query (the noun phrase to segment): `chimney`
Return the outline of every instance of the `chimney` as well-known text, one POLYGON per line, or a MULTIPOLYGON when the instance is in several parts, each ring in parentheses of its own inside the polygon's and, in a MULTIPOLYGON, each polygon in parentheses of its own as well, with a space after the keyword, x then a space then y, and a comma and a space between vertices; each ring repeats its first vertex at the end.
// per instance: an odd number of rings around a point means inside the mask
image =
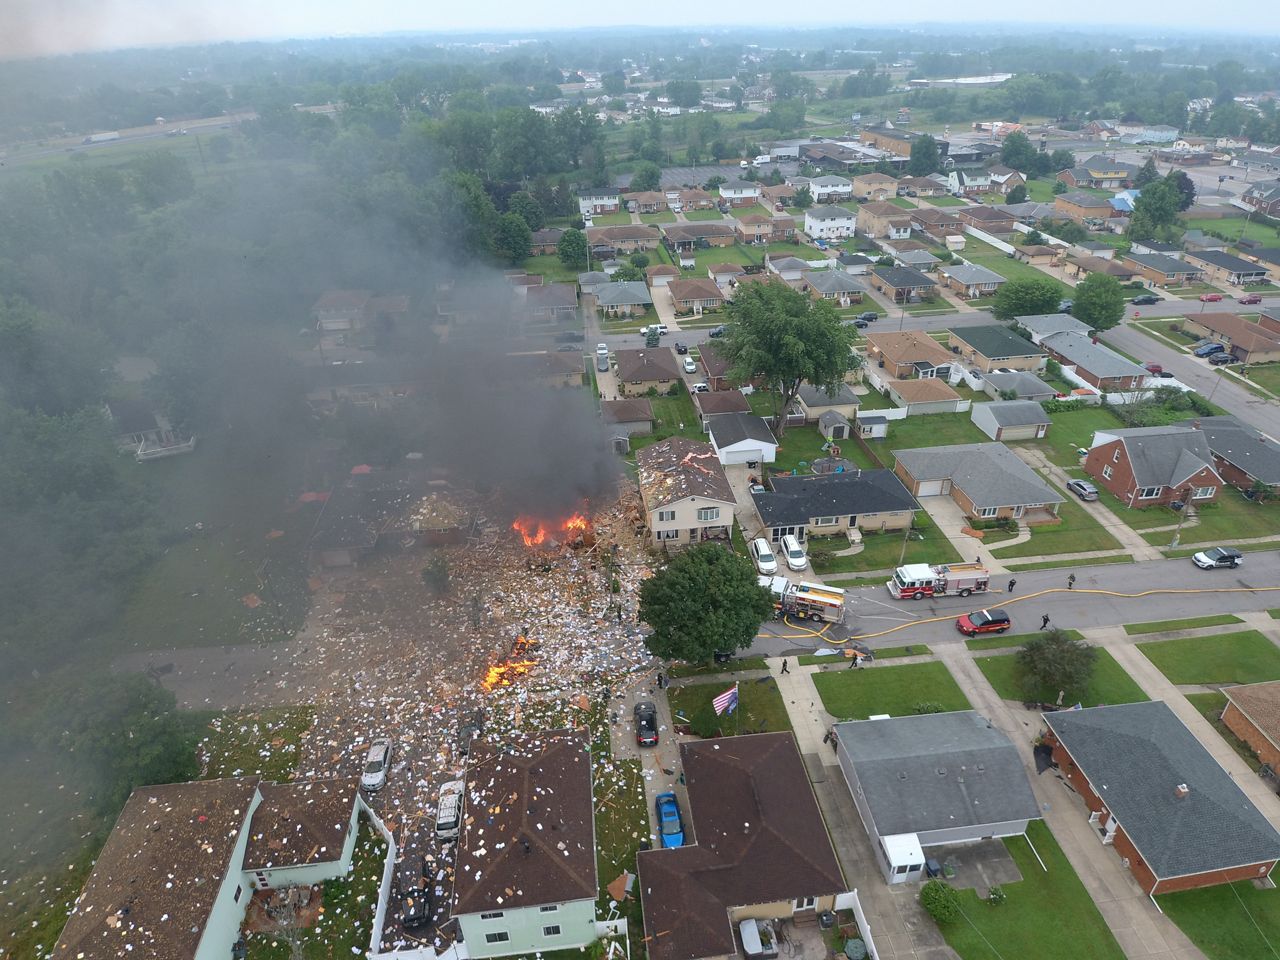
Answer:
POLYGON ((1179 799, 1184 799, 1189 795, 1190 791, 1188 786, 1184 783, 1183 783, 1176 786, 1174 792, 1175 797, 1179 799))

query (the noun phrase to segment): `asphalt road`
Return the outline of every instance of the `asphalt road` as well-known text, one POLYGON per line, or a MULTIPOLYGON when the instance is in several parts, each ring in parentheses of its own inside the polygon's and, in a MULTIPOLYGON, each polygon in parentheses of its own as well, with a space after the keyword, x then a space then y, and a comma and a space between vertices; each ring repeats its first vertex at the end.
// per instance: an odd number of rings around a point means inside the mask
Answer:
MULTIPOLYGON (((1012 615, 1011 635, 1037 632, 1043 614, 1049 614, 1051 626, 1079 629, 1280 607, 1280 551, 1251 553, 1245 547, 1246 561, 1240 568, 1202 571, 1186 558, 1016 573, 1017 587, 1012 597, 999 589, 983 597, 926 599, 921 601, 893 600, 883 586, 851 588, 844 629, 833 628, 827 633, 838 638, 851 633, 872 649, 916 643, 959 643, 966 639, 955 630, 954 617, 984 606, 1001 606, 1012 615), (1073 572, 1077 579, 1073 590, 1067 590, 1067 576, 1073 572), (1126 596, 1154 590, 1172 591, 1144 596, 1126 596)), ((778 655, 828 647, 821 639, 804 635, 809 626, 796 629, 784 623, 769 623, 765 630, 774 635, 758 639, 747 655, 778 655)))

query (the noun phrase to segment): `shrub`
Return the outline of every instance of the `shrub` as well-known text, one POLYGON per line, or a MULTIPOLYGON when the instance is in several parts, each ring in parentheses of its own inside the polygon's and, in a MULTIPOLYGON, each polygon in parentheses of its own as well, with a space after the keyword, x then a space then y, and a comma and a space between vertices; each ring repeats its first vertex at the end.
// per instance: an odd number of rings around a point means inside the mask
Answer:
POLYGON ((921 888, 920 901, 922 906, 938 924, 945 924, 954 922, 960 918, 961 914, 958 895, 955 890, 942 880, 934 879, 929 881, 921 888))
POLYGON ((1001 905, 1007 901, 1007 895, 1000 885, 993 885, 989 891, 987 901, 990 905, 997 906, 1001 905))
POLYGON ((913 714, 919 715, 932 714, 946 712, 946 708, 940 703, 932 701, 921 701, 913 705, 912 710, 913 714))

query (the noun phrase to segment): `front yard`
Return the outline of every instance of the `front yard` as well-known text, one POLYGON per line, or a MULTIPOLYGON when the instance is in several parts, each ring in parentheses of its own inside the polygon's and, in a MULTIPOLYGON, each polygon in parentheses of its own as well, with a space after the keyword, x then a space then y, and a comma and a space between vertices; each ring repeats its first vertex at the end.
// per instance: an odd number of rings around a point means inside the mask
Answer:
POLYGON ((969 412, 913 415, 901 420, 892 420, 888 426, 888 436, 884 439, 868 441, 869 445, 880 459, 888 465, 893 463, 892 450, 926 447, 989 442, 989 438, 971 423, 969 412))
POLYGON ((1030 539, 1009 547, 994 546, 992 553, 1000 558, 1061 555, 1104 550, 1119 549, 1121 545, 1072 495, 1051 484, 1054 490, 1065 498, 1059 506, 1060 523, 1029 526, 1030 539))
POLYGON ((1072 288, 1056 278, 1034 266, 1017 260, 1005 254, 996 248, 969 235, 961 255, 966 260, 994 271, 1009 280, 1020 279, 1050 279, 1059 289, 1062 297, 1072 297, 1072 288))
POLYGON ((912 531, 908 536, 905 532, 863 533, 863 550, 856 554, 841 556, 830 556, 825 560, 811 552, 816 549, 838 550, 848 548, 848 539, 842 536, 829 538, 809 538, 810 560, 815 573, 823 575, 894 569, 901 563, 938 563, 957 562, 962 559, 950 541, 938 529, 925 512, 917 513, 912 531), (904 538, 907 547, 903 552, 904 538))
POLYGON ((726 217, 717 209, 697 209, 695 210, 687 210, 683 212, 684 217, 689 221, 701 221, 722 220, 726 217))
MULTIPOLYGON (((1093 675, 1087 687, 1081 690, 1065 690, 1062 703, 1065 707, 1079 702, 1085 707, 1147 701, 1149 699, 1107 650, 1099 649, 1093 675)), ((1015 653, 977 658, 975 662, 1001 698, 1006 700, 1051 703, 1057 702, 1059 689, 1040 689, 1028 697, 1020 682, 1015 653)))
POLYGON ((813 678, 826 710, 839 719, 866 719, 873 715, 884 714, 900 716, 915 714, 917 706, 940 706, 943 711, 968 710, 971 705, 944 664, 937 662, 837 670, 815 674, 813 678))
POLYGON ((1160 907, 1211 960, 1255 960, 1275 956, 1275 945, 1280 943, 1280 889, 1259 889, 1249 882, 1230 884, 1159 896, 1157 900, 1160 907))
POLYGON ((1248 630, 1211 636, 1144 642, 1136 646, 1174 684, 1202 685, 1250 683, 1280 679, 1280 650, 1266 637, 1257 631, 1248 630))
POLYGON ((947 207, 966 206, 967 202, 958 198, 947 195, 941 196, 919 198, 924 202, 935 207, 947 207))
POLYGON ((682 387, 675 396, 649 397, 655 420, 653 433, 649 435, 631 437, 631 448, 633 452, 639 449, 677 434, 692 440, 706 441, 707 437, 701 430, 700 423, 689 395, 682 387))
MULTIPOLYGON (((721 715, 719 719, 720 731, 726 735, 787 731, 792 730, 785 704, 775 682, 769 677, 759 679, 739 679, 739 704, 734 713, 721 715)), ((697 722, 700 714, 705 717, 713 713, 712 700, 731 687, 735 680, 731 675, 720 681, 713 681, 668 688, 667 695, 675 723, 697 722)))
MULTIPOLYGON (((1280 502, 1260 504, 1247 499, 1233 487, 1226 486, 1222 490, 1217 501, 1197 508, 1198 522, 1193 526, 1184 526, 1180 539, 1183 544, 1210 544, 1280 535, 1280 502)), ((1179 516, 1173 511, 1160 506, 1143 510, 1122 508, 1118 515, 1126 521, 1130 514, 1154 512, 1164 517, 1167 524, 1176 524, 1179 516)), ((1173 531, 1143 534, 1145 540, 1155 546, 1166 546, 1172 541, 1173 531)))

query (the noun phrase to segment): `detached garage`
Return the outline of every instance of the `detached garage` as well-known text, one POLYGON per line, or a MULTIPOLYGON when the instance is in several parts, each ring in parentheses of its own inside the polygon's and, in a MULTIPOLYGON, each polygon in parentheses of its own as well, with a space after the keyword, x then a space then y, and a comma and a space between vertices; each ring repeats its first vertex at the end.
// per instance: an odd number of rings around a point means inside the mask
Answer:
POLYGON ((764 419, 754 415, 739 412, 711 416, 706 419, 712 445, 722 465, 771 463, 775 461, 778 443, 764 419))
POLYGON ((969 401, 965 400, 943 380, 938 378, 904 380, 888 380, 885 385, 889 397, 898 407, 905 408, 908 416, 935 413, 961 412, 968 407, 969 401))
POLYGON ((971 421, 991 439, 1005 441, 1043 438, 1046 434, 1052 421, 1039 403, 1029 400, 1015 399, 976 404, 971 408, 971 421))

